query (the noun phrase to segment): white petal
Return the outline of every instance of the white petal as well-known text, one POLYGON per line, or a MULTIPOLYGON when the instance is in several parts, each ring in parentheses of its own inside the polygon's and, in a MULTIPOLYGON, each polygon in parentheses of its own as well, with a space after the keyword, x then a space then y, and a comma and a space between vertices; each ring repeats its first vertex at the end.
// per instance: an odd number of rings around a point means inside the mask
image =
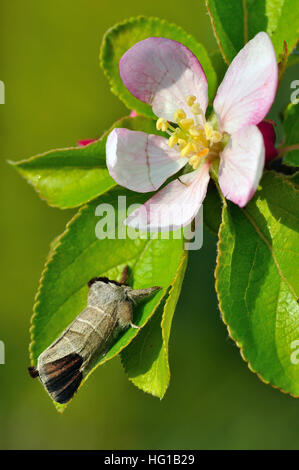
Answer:
POLYGON ((265 161, 265 149, 262 134, 256 126, 248 126, 233 134, 229 142, 220 156, 219 179, 219 184, 222 192, 225 197, 241 207, 245 206, 255 193, 262 175, 265 161))
POLYGON ((220 122, 220 130, 232 133, 247 125, 257 125, 267 114, 272 104, 276 94, 278 75, 278 70, 275 52, 271 41, 269 37, 266 33, 262 32, 256 35, 236 56, 229 67, 223 80, 218 90, 214 103, 214 109, 220 122))
POLYGON ((203 70, 198 60, 190 50, 180 43, 166 38, 151 37, 136 44, 127 51, 120 60, 119 67, 121 77, 124 84, 135 97, 151 105, 154 113, 158 116, 170 121, 173 121, 174 112, 178 109, 184 109, 187 115, 191 116, 190 109, 186 103, 185 98, 189 95, 194 95, 197 99, 204 113, 205 113, 208 103, 208 84, 203 70))
POLYGON ((153 232, 160 231, 172 231, 189 224, 193 219, 197 213, 205 197, 209 180, 209 164, 206 163, 197 170, 189 173, 170 183, 150 199, 142 206, 136 210, 126 219, 125 223, 130 226, 143 231, 149 231, 153 232))
POLYGON ((106 159, 109 172, 113 179, 120 185, 137 192, 150 192, 158 189, 166 180, 170 176, 176 173, 185 165, 188 160, 181 157, 178 150, 169 148, 167 139, 156 135, 150 135, 142 132, 119 128, 113 130, 108 137, 106 147, 106 159))

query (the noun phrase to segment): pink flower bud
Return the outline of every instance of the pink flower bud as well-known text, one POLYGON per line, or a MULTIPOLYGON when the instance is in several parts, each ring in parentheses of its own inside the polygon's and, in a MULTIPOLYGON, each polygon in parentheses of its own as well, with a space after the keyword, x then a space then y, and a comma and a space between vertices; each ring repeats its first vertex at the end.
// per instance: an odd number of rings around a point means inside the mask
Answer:
POLYGON ((278 152, 275 146, 276 134, 275 136, 274 126, 276 126, 276 122, 269 120, 263 120, 257 126, 261 132, 263 136, 265 148, 266 156, 265 154, 266 163, 268 163, 274 159, 277 156, 278 152))
POLYGON ((91 143, 95 142, 95 139, 85 139, 87 140, 82 140, 78 141, 77 145, 80 147, 83 147, 90 144, 91 143))

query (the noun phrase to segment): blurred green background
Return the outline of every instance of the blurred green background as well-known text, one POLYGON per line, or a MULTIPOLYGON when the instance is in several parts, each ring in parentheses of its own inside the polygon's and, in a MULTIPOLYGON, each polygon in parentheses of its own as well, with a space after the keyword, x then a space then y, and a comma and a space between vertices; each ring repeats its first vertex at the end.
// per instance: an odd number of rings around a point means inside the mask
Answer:
MULTIPOLYGON (((168 449, 260 449, 299 449, 299 402, 260 382, 241 359, 238 349, 231 341, 221 320, 214 291, 213 275, 216 252, 216 238, 206 232, 203 250, 191 253, 189 266, 173 326, 170 351, 172 377, 170 387, 162 402, 138 390, 128 381, 117 358, 97 370, 64 414, 58 415, 51 401, 38 383, 31 381, 27 373, 28 360, 29 325, 34 296, 51 240, 62 231, 72 212, 50 209, 6 163, 6 159, 18 160, 53 148, 71 145, 80 139, 98 136, 113 122, 128 111, 112 93, 97 62, 101 39, 106 30, 116 22, 134 15, 142 14, 163 17, 178 24, 191 33, 211 52, 217 48, 202 1, 197 0, 167 2, 77 0, 14 0, 0 3, 0 79, 6 83, 6 104, 0 107, 1 249, 1 296, 0 339, 6 344, 6 365, 0 365, 0 449, 7 449, 168 449)), ((285 92, 280 94, 280 100, 286 102, 289 96, 289 83, 295 72, 291 71, 284 81, 285 92)))

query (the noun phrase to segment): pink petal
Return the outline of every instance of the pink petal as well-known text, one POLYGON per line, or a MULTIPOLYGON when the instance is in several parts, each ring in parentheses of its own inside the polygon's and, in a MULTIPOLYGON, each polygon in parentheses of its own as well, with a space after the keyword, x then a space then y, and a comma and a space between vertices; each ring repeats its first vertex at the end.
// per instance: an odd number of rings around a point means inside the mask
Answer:
POLYGON ((256 35, 236 56, 229 67, 223 80, 218 90, 214 103, 214 109, 220 121, 220 130, 232 133, 247 125, 257 125, 267 114, 273 102, 276 93, 278 77, 278 70, 275 52, 271 41, 269 37, 266 33, 262 32, 256 35))
POLYGON ((190 109, 187 105, 185 99, 189 95, 194 95, 197 99, 204 113, 205 113, 208 103, 208 84, 203 70, 198 60, 188 48, 178 42, 164 38, 152 37, 139 42, 129 49, 122 57, 119 63, 119 68, 121 77, 124 84, 135 97, 151 105, 154 113, 158 116, 170 121, 173 121, 174 112, 178 109, 184 109, 187 115, 191 116, 190 109))
POLYGON ((81 140, 77 142, 77 144, 79 147, 83 147, 88 145, 96 141, 94 140, 96 139, 88 139, 84 140, 81 140))
POLYGON ((262 175, 265 161, 265 149, 263 141, 263 136, 256 126, 249 126, 240 130, 232 135, 230 140, 223 151, 220 156, 219 179, 219 184, 222 192, 225 197, 241 207, 245 206, 255 193, 262 175))
POLYGON ((182 176, 169 184, 146 202, 145 204, 136 210, 126 219, 125 224, 142 231, 149 231, 153 232, 160 231, 172 231, 189 224, 193 219, 197 213, 205 197, 209 180, 209 164, 207 162, 197 170, 182 176))
POLYGON ((148 192, 156 190, 165 182, 168 177, 176 173, 187 163, 188 159, 180 157, 178 150, 169 148, 167 139, 156 135, 149 135, 145 133, 121 128, 117 128, 110 133, 107 140, 106 149, 106 159, 109 172, 113 179, 119 184, 131 190, 139 192, 148 192))
POLYGON ((261 132, 263 136, 265 148, 266 156, 265 154, 266 159, 266 163, 270 162, 271 161, 278 155, 278 151, 275 147, 276 136, 274 128, 274 125, 276 125, 274 121, 265 120, 260 123, 257 126, 261 132))
POLYGON ((131 111, 129 116, 132 117, 137 117, 138 115, 136 111, 134 110, 131 111))

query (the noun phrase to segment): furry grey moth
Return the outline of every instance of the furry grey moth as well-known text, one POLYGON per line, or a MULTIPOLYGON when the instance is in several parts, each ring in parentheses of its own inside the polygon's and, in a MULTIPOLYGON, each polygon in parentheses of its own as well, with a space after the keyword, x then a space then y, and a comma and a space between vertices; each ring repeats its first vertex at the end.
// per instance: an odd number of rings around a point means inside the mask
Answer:
POLYGON ((63 404, 69 401, 77 390, 82 380, 94 365, 95 361, 105 354, 109 350, 121 331, 129 327, 140 328, 133 324, 133 311, 136 304, 161 288, 157 287, 134 290, 125 284, 128 274, 128 267, 125 267, 120 283, 104 277, 93 278, 88 284, 89 290, 87 306, 63 332, 58 339, 54 342, 39 356, 37 368, 31 366, 28 370, 31 377, 38 377, 53 400, 58 403, 63 404))

